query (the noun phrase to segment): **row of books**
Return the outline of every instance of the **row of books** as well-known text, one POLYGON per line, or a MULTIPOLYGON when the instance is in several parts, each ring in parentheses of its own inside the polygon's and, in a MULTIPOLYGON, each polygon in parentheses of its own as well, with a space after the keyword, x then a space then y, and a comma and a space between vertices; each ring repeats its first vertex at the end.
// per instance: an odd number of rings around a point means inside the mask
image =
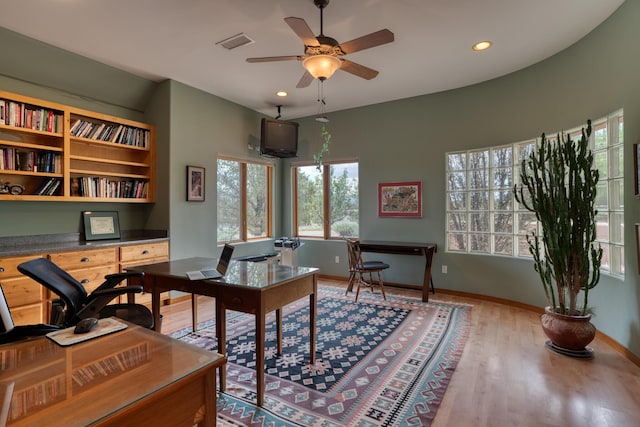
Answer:
POLYGON ((105 123, 96 123, 77 118, 71 126, 70 131, 71 136, 93 139, 101 141, 112 142, 120 144, 129 145, 145 148, 149 147, 150 139, 150 134, 149 130, 136 128, 129 126, 105 123))
POLYGON ((62 179, 58 178, 50 178, 47 180, 43 181, 33 194, 36 195, 40 195, 51 196, 55 195, 61 187, 62 183, 62 179))
POLYGON ((98 198, 147 198, 149 190, 149 182, 141 180, 116 180, 104 177, 77 177, 71 179, 71 195, 76 196, 98 198))
POLYGON ((40 409, 51 405, 66 398, 66 383, 64 375, 59 375, 42 382, 23 389, 14 388, 13 383, 9 388, 12 393, 6 393, 5 397, 11 399, 8 412, 6 419, 8 421, 15 421, 23 417, 40 409))
POLYGON ((13 126, 36 130, 52 132, 56 133, 62 132, 63 126, 63 114, 53 110, 31 106, 27 104, 1 99, 0 100, 0 124, 13 126))
POLYGON ((34 341, 24 344, 19 347, 4 347, 0 352, 0 371, 8 371, 31 363, 38 358, 41 353, 50 353, 50 350, 48 342, 43 340, 44 341, 34 341))
POLYGON ((109 378, 137 367, 150 361, 150 353, 148 343, 142 343, 117 353, 98 361, 94 362, 76 370, 72 373, 74 392, 79 392, 80 390, 75 388, 80 388, 90 384, 96 380, 109 378))
POLYGON ((0 147, 0 170, 13 170, 39 172, 52 173, 61 173, 62 167, 62 157, 60 153, 48 151, 32 151, 9 147, 0 147))

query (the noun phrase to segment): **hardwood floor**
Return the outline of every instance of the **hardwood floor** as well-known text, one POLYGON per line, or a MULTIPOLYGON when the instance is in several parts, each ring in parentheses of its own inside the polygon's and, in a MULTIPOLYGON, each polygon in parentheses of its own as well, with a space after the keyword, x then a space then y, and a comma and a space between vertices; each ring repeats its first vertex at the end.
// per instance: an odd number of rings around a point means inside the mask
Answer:
MULTIPOLYGON (((432 427, 500 427, 504 426, 537 427, 640 427, 640 368, 621 355, 610 345, 597 337, 591 345, 595 352, 595 357, 587 360, 575 359, 553 353, 545 348, 546 337, 541 329, 538 314, 513 306, 477 299, 437 293, 429 298, 437 301, 473 304, 470 334, 461 358, 433 422, 432 427)), ((163 319, 162 332, 168 333, 191 325, 191 309, 190 300, 162 307, 163 319)), ((214 316, 214 299, 198 296, 199 321, 214 316)), ((420 293, 414 290, 386 287, 387 294, 419 297, 420 293)), ((346 288, 346 282, 320 279, 319 284, 346 288)))

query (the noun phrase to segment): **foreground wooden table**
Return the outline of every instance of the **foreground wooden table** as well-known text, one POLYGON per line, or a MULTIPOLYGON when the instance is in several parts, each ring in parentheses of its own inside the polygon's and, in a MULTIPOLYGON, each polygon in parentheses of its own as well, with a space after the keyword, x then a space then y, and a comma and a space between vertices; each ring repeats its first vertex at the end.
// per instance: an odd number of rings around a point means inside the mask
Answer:
POLYGON ((45 337, 41 337, 0 346, 0 426, 43 426, 48 425, 79 426, 170 425, 192 426, 197 412, 203 426, 216 426, 216 380, 215 369, 222 368, 226 361, 223 356, 130 324, 124 330, 70 346, 62 347, 45 337))
MULTIPOLYGON (((277 353, 282 354, 282 307, 304 297, 309 297, 310 323, 310 346, 309 363, 315 364, 317 288, 317 268, 305 267, 291 267, 268 263, 260 263, 232 260, 224 278, 215 280, 200 280, 190 281, 185 272, 210 268, 214 268, 217 263, 216 259, 198 257, 127 268, 128 271, 144 272, 144 277, 133 280, 141 280, 145 291, 152 293, 152 306, 157 328, 160 324, 160 294, 166 291, 177 290, 216 298, 216 333, 219 345, 218 352, 226 356, 226 309, 255 315, 256 331, 256 361, 257 405, 262 406, 264 401, 265 377, 265 316, 272 311, 276 310, 277 336, 277 353)), ((220 369, 220 390, 224 392, 226 385, 226 369, 220 369)))

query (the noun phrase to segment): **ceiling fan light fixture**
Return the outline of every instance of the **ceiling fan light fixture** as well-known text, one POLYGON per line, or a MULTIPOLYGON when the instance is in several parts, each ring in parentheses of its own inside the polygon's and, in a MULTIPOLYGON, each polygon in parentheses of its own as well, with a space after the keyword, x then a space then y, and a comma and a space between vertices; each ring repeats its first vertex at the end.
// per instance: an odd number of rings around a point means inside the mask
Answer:
POLYGON ((315 79, 324 80, 330 78, 340 67, 342 63, 340 59, 334 56, 321 54, 310 56, 303 60, 303 66, 315 79))

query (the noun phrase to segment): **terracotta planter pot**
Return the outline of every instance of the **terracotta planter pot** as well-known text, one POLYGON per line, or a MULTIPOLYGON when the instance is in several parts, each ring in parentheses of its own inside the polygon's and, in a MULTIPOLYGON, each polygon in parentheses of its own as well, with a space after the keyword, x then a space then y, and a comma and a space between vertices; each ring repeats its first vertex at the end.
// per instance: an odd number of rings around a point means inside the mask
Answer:
POLYGON ((591 314, 573 316, 560 314, 553 312, 550 307, 545 307, 545 313, 541 317, 542 328, 554 346, 562 350, 568 350, 571 352, 581 352, 585 351, 587 346, 595 337, 596 329, 594 325, 590 323, 591 314))

